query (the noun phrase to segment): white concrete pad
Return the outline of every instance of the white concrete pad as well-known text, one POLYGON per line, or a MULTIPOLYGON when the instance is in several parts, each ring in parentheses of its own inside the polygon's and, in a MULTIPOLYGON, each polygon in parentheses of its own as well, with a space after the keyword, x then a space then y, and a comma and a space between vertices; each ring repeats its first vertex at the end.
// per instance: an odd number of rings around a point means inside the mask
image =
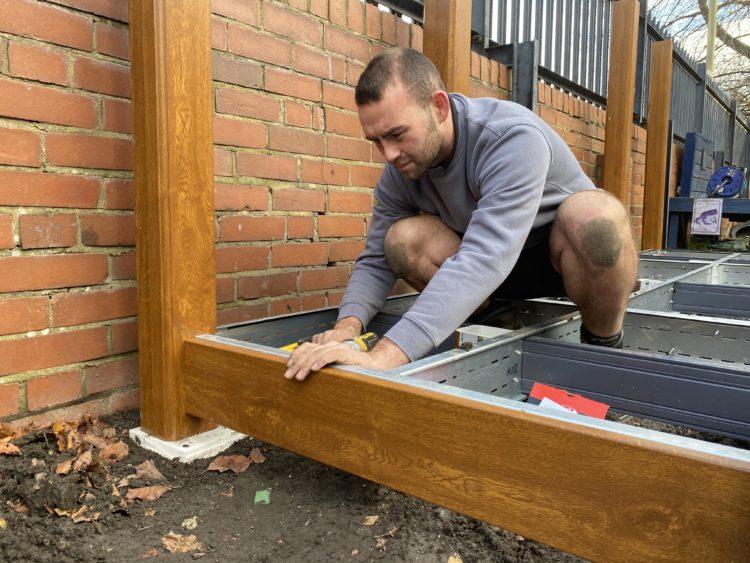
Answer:
POLYGON ((184 463, 189 463, 195 460, 211 457, 223 451, 236 442, 248 436, 224 427, 218 427, 212 430, 177 441, 165 441, 149 434, 138 427, 129 431, 130 438, 142 447, 168 459, 176 459, 184 463))

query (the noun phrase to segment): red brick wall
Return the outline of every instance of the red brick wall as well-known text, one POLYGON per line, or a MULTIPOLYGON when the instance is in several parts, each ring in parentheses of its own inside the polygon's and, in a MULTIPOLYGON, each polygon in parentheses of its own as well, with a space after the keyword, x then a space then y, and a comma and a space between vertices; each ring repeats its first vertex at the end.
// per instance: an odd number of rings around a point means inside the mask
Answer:
MULTIPOLYGON (((134 238, 135 234, 127 15, 126 0, 0 0, 0 272, 0 418, 19 421, 115 411, 138 404, 134 238)), ((218 322, 225 323, 339 304, 355 257, 363 247, 374 186, 383 161, 362 137, 353 100, 353 87, 369 59, 390 44, 422 49, 422 29, 356 0, 212 0, 214 143, 218 322)), ((589 175, 597 181, 601 175, 604 111, 540 84, 540 113, 564 135, 589 175)), ((472 56, 473 94, 507 97, 508 70, 483 58, 472 56)), ((638 131, 634 139, 634 193, 632 210, 637 221, 642 198, 642 155, 646 133, 638 131)), ((634 224, 634 235, 639 236, 641 223, 634 224)))
MULTIPOLYGON (((84 412, 103 413, 134 405, 138 402, 135 322, 136 294, 133 249, 135 236, 128 52, 127 1, 58 0, 49 3, 30 0, 0 0, 0 273, 0 417, 19 418, 64 407, 70 417, 84 412)), ((40 417, 59 416, 58 411, 40 417)))

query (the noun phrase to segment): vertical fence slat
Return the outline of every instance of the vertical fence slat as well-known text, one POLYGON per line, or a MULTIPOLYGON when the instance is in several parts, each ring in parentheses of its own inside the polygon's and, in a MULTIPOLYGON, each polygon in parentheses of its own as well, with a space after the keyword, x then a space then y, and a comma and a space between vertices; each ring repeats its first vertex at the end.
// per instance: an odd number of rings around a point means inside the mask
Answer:
POLYGON ((532 21, 531 8, 532 4, 532 0, 524 0, 523 19, 524 23, 523 34, 521 41, 527 41, 531 39, 532 21))
POLYGON ((497 43, 501 45, 507 43, 506 29, 507 19, 507 4, 508 0, 498 0, 498 34, 496 38, 497 43))
POLYGON ((511 28, 511 37, 510 42, 515 43, 519 42, 519 30, 520 0, 512 0, 512 13, 510 14, 511 28))
POLYGON ((583 0, 582 7, 580 15, 582 23, 582 39, 581 43, 582 63, 582 85, 585 87, 590 89, 591 83, 591 61, 588 55, 589 51, 589 45, 594 43, 591 37, 589 27, 589 6, 590 0, 583 0))
POLYGON ((605 26, 603 51, 603 56, 602 69, 603 69, 600 86, 600 93, 603 97, 607 98, 607 89, 608 73, 610 58, 610 41, 611 19, 611 2, 605 0, 605 18, 604 22, 605 26))
POLYGON ((569 77, 571 72, 570 65, 571 55, 571 36, 572 14, 572 0, 564 0, 564 5, 563 9, 564 15, 564 22, 561 59, 561 69, 560 74, 565 77, 569 77))
POLYGON ((542 48, 543 26, 543 0, 535 0, 535 30, 534 37, 539 43, 540 49, 542 48))
POLYGON ((580 14, 581 4, 581 0, 575 0, 573 10, 576 15, 573 21, 572 31, 571 29, 572 37, 572 67, 571 80, 575 83, 580 84, 581 76, 579 66, 581 58, 580 56, 581 48, 581 19, 577 16, 580 14))
POLYGON ((562 4, 563 0, 555 0, 554 19, 555 17, 555 35, 554 42, 555 48, 554 65, 553 69, 557 74, 562 74, 561 63, 562 37, 562 21, 563 17, 562 10, 562 4))

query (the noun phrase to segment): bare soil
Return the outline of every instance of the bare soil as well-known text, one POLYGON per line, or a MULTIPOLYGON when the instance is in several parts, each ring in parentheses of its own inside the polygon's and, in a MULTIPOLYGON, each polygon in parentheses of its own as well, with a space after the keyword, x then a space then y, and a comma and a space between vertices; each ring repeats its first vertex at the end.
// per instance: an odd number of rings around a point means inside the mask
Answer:
MULTIPOLYGON (((127 436, 127 429, 138 426, 138 412, 131 412, 100 421, 88 421, 74 430, 70 444, 65 431, 38 430, 13 441, 21 449, 21 456, 0 455, 0 560, 13 562, 162 560, 251 561, 446 561, 458 555, 464 562, 479 561, 531 562, 536 561, 581 561, 576 557, 522 537, 252 439, 242 440, 220 455, 248 455, 256 447, 266 461, 252 464, 242 473, 207 471, 211 459, 185 464, 164 460, 133 443, 127 436), (137 478, 137 467, 150 458, 171 488, 155 501, 125 500, 129 490, 165 484, 149 477, 137 478), (170 553, 161 542, 170 532, 183 536, 182 541, 199 542, 200 547, 188 553, 170 553), (100 460, 104 447, 121 441, 129 447, 123 459, 100 460), (58 463, 79 460, 86 451, 91 451, 91 461, 86 458, 66 474, 57 474, 58 463), (85 443, 81 439, 87 432, 91 439, 85 443), (261 502, 267 492, 269 504, 261 502), (65 451, 59 452, 58 437, 65 451)), ((623 417, 623 421, 696 436, 694 432, 623 417)), ((707 438, 746 448, 745 443, 714 437, 707 438)))

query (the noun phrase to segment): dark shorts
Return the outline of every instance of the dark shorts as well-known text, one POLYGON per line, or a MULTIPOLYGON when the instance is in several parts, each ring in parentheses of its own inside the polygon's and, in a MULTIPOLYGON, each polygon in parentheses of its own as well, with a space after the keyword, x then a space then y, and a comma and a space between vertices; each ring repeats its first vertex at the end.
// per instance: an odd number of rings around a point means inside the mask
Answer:
POLYGON ((524 299, 538 297, 566 297, 562 277, 554 268, 549 257, 549 237, 552 225, 550 225, 534 232, 534 242, 527 242, 516 264, 507 278, 491 295, 491 299, 524 299))

